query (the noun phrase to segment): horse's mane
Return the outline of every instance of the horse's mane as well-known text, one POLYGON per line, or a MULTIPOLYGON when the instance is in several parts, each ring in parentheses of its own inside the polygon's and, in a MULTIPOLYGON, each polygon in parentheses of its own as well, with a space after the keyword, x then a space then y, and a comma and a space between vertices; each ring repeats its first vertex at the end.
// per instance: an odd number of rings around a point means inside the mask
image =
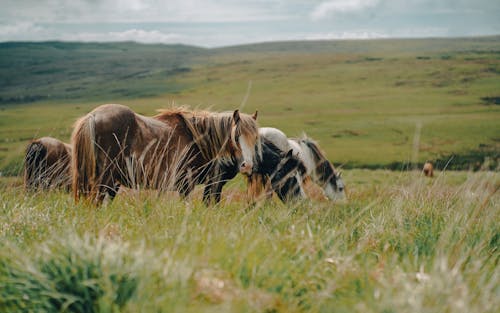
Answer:
POLYGON ((318 143, 314 140, 309 137, 305 134, 304 133, 301 137, 296 139, 297 142, 305 144, 311 151, 313 155, 316 159, 318 161, 326 160, 327 159, 325 155, 319 147, 318 143))
MULTIPOLYGON (((229 144, 233 117, 233 112, 228 112, 216 113, 202 110, 198 111, 194 111, 190 110, 185 107, 178 107, 169 109, 159 110, 159 114, 155 118, 160 119, 164 119, 170 116, 174 115, 182 119, 193 138, 196 145, 205 159, 210 160, 221 157, 230 157, 227 144, 229 144)), ((243 131, 258 133, 258 129, 257 125, 252 117, 246 114, 240 114, 240 119, 237 136, 243 131)))

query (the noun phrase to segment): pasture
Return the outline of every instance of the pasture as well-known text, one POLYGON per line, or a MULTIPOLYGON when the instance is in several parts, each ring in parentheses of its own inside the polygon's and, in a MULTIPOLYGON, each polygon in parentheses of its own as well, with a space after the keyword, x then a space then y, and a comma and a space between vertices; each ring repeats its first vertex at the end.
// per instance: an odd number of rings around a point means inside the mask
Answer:
POLYGON ((500 146, 500 110, 495 99, 500 98, 500 37, 479 38, 271 43, 209 50, 182 46, 145 46, 133 44, 20 43, 0 44, 0 225, 0 312, 458 312, 497 312, 500 307, 500 252, 500 177, 498 165, 500 146), (292 137, 304 132, 318 140, 332 162, 343 167, 348 201, 326 202, 316 186, 308 186, 309 200, 285 204, 276 199, 250 206, 245 197, 246 185, 240 175, 225 187, 220 205, 203 206, 200 186, 186 201, 173 192, 121 190, 114 201, 98 209, 61 191, 25 193, 19 175, 24 151, 29 139, 49 135, 68 142, 74 121, 102 103, 122 103, 142 114, 152 116, 156 109, 177 105, 224 110, 259 111, 259 125, 279 127, 292 137), (435 178, 426 178, 415 168, 428 160, 435 161, 435 178))
POLYGON ((349 188, 347 203, 334 204, 317 199, 287 206, 277 201, 249 207, 242 198, 244 184, 237 181, 226 187, 222 205, 208 208, 202 205, 200 191, 185 203, 175 195, 148 192, 119 194, 112 204, 96 209, 82 203, 76 205, 70 195, 56 192, 33 194, 24 194, 18 180, 2 180, 0 199, 0 233, 2 246, 0 250, 0 306, 3 312, 54 312, 62 309, 70 312, 109 311, 136 312, 497 312, 499 306, 499 197, 500 174, 491 172, 441 172, 432 180, 416 172, 349 170, 344 175, 349 188))

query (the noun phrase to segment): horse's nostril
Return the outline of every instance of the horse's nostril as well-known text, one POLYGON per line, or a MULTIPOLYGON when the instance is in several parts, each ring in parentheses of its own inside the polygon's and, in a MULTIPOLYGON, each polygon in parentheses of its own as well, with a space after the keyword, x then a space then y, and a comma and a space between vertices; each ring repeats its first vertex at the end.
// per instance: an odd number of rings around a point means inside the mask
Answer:
POLYGON ((240 166, 242 168, 246 167, 246 162, 242 162, 240 166))
POLYGON ((343 192, 344 188, 342 187, 340 187, 338 188, 340 192, 343 192))

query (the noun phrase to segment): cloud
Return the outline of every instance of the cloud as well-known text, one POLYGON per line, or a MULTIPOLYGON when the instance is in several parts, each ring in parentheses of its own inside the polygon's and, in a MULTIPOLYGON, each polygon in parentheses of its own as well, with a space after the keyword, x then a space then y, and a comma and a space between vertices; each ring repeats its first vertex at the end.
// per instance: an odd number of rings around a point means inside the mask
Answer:
POLYGON ((390 38, 389 34, 382 32, 366 30, 359 30, 357 31, 348 31, 338 32, 322 33, 318 33, 312 34, 305 36, 305 40, 323 40, 346 39, 373 39, 390 38))
POLYGON ((182 35, 171 33, 164 33, 157 30, 147 31, 139 29, 132 29, 121 32, 90 33, 66 34, 62 39, 69 41, 98 42, 109 42, 132 41, 142 43, 178 43, 182 41, 183 37, 182 35))
POLYGON ((2 10, 0 10, 0 21, 13 21, 17 20, 30 21, 36 23, 119 23, 176 22, 214 22, 237 21, 256 21, 261 20, 284 19, 283 14, 279 14, 276 10, 282 0, 268 0, 268 2, 260 0, 187 0, 177 1, 171 0, 167 1, 153 0, 21 0, 2 0, 2 10))
POLYGON ((98 42, 105 42, 132 41, 142 43, 179 43, 188 38, 177 33, 162 32, 158 30, 146 30, 134 28, 122 31, 112 31, 90 32, 82 30, 74 32, 70 30, 62 31, 62 27, 52 27, 46 28, 32 23, 24 22, 4 25, 0 24, 0 41, 22 41, 26 40, 33 41, 58 40, 69 41, 98 42))
POLYGON ((500 1, 486 0, 288 0, 73 0, 2 0, 0 15, 0 41, 36 41, 47 40, 116 41, 127 40, 148 43, 181 43, 209 46, 216 46, 276 40, 366 38, 438 36, 491 35, 500 33, 500 1))
POLYGON ((13 24, 3 24, 5 25, 0 24, 0 41, 15 40, 23 40, 27 38, 30 38, 34 36, 41 35, 45 30, 41 27, 29 22, 18 22, 13 24))
POLYGON ((316 6, 310 15, 313 20, 320 20, 332 15, 339 13, 357 12, 362 10, 376 6, 380 0, 329 0, 323 2, 316 6))

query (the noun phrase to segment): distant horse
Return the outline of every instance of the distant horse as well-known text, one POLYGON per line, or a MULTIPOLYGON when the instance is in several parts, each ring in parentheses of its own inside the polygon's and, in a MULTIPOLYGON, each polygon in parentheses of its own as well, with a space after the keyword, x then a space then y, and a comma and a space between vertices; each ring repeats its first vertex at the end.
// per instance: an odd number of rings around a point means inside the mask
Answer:
POLYGON ((428 177, 433 177, 433 167, 432 163, 428 162, 426 162, 423 167, 423 174, 428 177))
MULTIPOLYGON (((274 190, 281 201, 286 202, 290 200, 297 199, 306 197, 303 189, 301 176, 306 170, 301 160, 293 154, 291 148, 287 153, 281 150, 270 141, 265 139, 261 141, 261 157, 257 157, 252 176, 247 176, 248 184, 248 193, 250 198, 254 198, 265 190, 266 196, 270 198, 274 190)), ((238 168, 236 163, 227 160, 226 162, 220 163, 215 175, 211 179, 210 183, 207 184, 204 191, 204 201, 208 204, 211 200, 210 195, 214 195, 214 199, 217 204, 220 200, 222 189, 226 182, 236 176, 238 168)))
POLYGON ((290 139, 279 129, 269 127, 259 128, 260 136, 272 142, 282 150, 293 149, 294 154, 297 154, 304 164, 306 169, 306 175, 312 178, 313 181, 323 189, 324 193, 329 199, 334 200, 345 198, 345 186, 339 172, 337 172, 332 164, 321 150, 316 142, 306 136, 296 139, 290 139))
POLYGON ((250 174, 252 170, 256 152, 255 146, 260 144, 256 120, 250 115, 240 114, 238 110, 231 113, 215 113, 203 111, 190 111, 180 108, 162 111, 154 117, 147 117, 135 113, 128 107, 117 104, 107 104, 98 107, 77 121, 72 135, 73 155, 72 161, 73 175, 73 188, 75 199, 82 197, 89 198, 98 203, 102 202, 107 193, 112 200, 121 185, 134 188, 143 187, 164 190, 178 190, 182 196, 186 196, 193 190, 195 185, 206 183, 208 178, 213 176, 213 171, 217 163, 227 159, 236 159, 239 173, 250 174))
POLYGON ((26 149, 24 164, 24 185, 26 190, 35 191, 39 189, 63 188, 69 191, 71 184, 70 164, 71 152, 71 148, 68 144, 51 137, 41 137, 30 142, 26 149))

